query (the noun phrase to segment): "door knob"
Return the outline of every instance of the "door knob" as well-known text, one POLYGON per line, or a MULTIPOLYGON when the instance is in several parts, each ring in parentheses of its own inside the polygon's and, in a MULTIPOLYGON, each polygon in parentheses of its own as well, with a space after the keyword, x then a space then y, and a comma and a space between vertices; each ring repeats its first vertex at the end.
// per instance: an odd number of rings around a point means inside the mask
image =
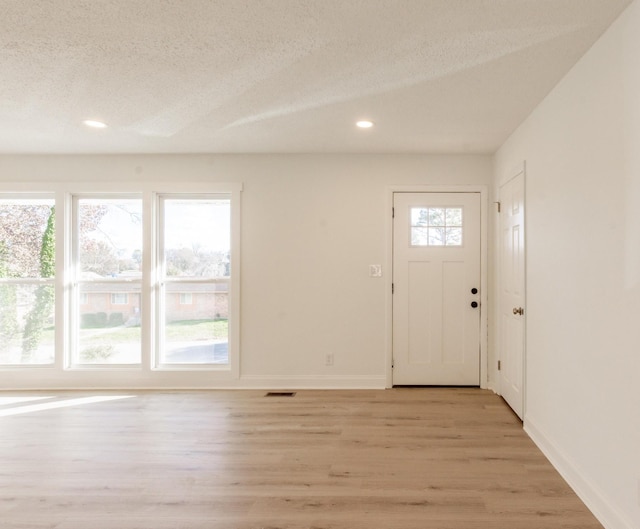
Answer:
POLYGON ((516 315, 523 315, 524 311, 525 310, 521 307, 517 307, 519 308, 513 308, 513 314, 516 315))
POLYGON ((478 302, 474 301, 471 302, 471 307, 473 308, 477 308, 478 306, 478 302))

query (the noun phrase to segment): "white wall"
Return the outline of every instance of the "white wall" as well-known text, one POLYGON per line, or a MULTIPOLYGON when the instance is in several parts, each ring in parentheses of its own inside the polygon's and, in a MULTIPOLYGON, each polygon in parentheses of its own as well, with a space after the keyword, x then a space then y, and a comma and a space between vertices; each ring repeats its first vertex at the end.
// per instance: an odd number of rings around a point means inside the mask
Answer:
POLYGON ((525 428, 545 451, 607 528, 640 528, 640 82, 640 3, 636 0, 512 136, 496 155, 496 187, 518 163, 527 160, 527 374, 525 428))
MULTIPOLYGON (((395 185, 490 185, 493 169, 491 156, 339 155, 248 155, 244 156, 176 155, 115 156, 0 156, 0 190, 2 181, 132 181, 197 181, 242 182, 241 368, 239 381, 231 384, 241 387, 384 387, 386 379, 388 276, 391 270, 384 269, 384 279, 368 278, 368 264, 385 264, 387 257, 388 187, 395 185), (325 354, 334 353, 335 366, 325 367, 325 354)), ((118 372, 108 375, 91 372, 61 374, 47 370, 13 371, 9 377, 0 371, 1 387, 58 387, 64 385, 137 387, 172 385, 167 375, 151 372, 145 379, 135 372, 118 372)), ((185 377, 182 385, 212 387, 211 376, 185 377)))

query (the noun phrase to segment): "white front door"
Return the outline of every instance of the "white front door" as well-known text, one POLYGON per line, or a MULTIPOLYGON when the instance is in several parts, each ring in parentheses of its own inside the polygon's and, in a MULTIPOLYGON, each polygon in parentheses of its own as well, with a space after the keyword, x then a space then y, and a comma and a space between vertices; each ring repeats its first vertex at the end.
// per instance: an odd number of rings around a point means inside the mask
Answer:
POLYGON ((394 193, 393 252, 393 385, 480 385, 480 193, 399 193, 394 193))
POLYGON ((500 364, 500 392, 505 400, 519 417, 523 418, 524 398, 524 359, 525 317, 524 313, 525 301, 525 248, 524 225, 524 171, 500 187, 500 284, 499 309, 500 313, 499 328, 500 364))

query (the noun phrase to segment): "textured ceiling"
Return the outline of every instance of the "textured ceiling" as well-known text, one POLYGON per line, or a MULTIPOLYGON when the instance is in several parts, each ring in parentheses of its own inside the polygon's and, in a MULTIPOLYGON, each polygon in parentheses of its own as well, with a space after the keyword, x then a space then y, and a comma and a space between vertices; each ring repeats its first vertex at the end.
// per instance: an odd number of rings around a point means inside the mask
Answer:
POLYGON ((0 153, 102 153, 395 152, 493 152, 524 119, 631 1, 628 0, 47 0, 0 0, 0 153), (111 125, 105 130, 91 130, 81 124, 84 119, 100 119, 111 125), (362 117, 375 121, 375 128, 364 131, 355 129, 354 122, 362 117))

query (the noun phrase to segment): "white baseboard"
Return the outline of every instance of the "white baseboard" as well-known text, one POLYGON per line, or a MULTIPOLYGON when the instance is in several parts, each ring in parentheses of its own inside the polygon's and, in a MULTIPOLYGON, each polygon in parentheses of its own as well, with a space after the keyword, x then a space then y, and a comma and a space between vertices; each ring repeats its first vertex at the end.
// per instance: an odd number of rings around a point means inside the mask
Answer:
POLYGON ((580 473, 575 464, 535 423, 536 422, 525 415, 524 427, 525 431, 583 502, 606 529, 635 529, 624 514, 616 510, 603 491, 593 482, 580 473))
POLYGON ((385 389, 386 379, 384 376, 351 376, 347 375, 333 376, 326 376, 316 375, 302 376, 298 375, 284 376, 243 375, 238 382, 238 386, 247 389, 358 389, 385 389))

